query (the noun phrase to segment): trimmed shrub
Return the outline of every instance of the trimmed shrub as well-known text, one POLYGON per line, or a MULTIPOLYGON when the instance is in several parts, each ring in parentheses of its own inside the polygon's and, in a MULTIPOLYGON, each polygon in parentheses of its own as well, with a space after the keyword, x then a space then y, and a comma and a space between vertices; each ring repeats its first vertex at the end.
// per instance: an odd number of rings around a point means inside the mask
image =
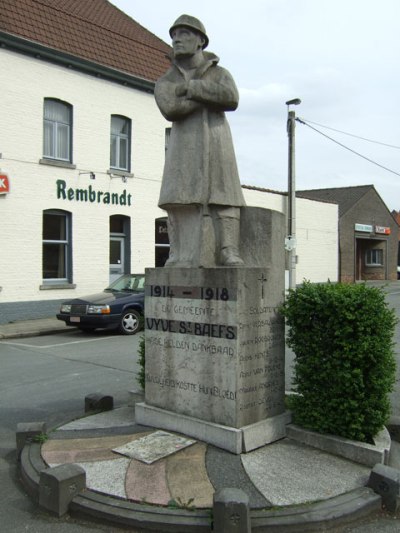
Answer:
POLYGON ((138 354, 138 361, 139 369, 138 374, 136 379, 139 385, 144 392, 145 388, 145 337, 146 336, 142 335, 139 341, 138 354))
POLYGON ((389 394, 395 381, 395 361, 392 340, 397 319, 393 309, 389 309, 382 289, 361 284, 312 284, 306 281, 301 287, 291 290, 282 308, 289 329, 287 343, 295 351, 294 390, 297 394, 290 397, 289 403, 296 424, 321 433, 328 433, 364 442, 373 442, 373 438, 384 426, 390 414, 389 394))

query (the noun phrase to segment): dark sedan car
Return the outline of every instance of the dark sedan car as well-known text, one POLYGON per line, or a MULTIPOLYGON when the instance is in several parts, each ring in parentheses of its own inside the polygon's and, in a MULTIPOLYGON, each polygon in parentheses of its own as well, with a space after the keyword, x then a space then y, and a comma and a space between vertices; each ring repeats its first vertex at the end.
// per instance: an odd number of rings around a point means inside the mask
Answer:
POLYGON ((118 329, 122 334, 129 335, 134 334, 141 328, 141 318, 144 312, 144 284, 145 278, 143 274, 129 274, 120 277, 102 292, 84 297, 72 299, 62 303, 60 308, 60 312, 56 315, 59 320, 63 321, 69 326, 74 326, 84 331, 92 331, 97 328, 118 329))

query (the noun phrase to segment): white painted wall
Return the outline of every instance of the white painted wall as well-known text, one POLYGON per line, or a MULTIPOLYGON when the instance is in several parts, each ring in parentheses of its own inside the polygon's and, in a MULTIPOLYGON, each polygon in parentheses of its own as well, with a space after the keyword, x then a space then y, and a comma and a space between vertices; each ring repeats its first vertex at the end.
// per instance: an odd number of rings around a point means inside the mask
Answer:
MULTIPOLYGON (((299 198, 296 198, 296 235, 297 245, 296 254, 298 258, 296 269, 296 284, 302 283, 305 279, 314 282, 338 281, 338 205, 299 198)), ((286 214, 287 204, 287 195, 266 191, 250 189, 244 189, 245 200, 248 205, 273 209, 286 214)))
POLYGON ((0 264, 1 280, 0 302, 69 298, 102 289, 109 283, 109 216, 119 214, 131 217, 132 249, 132 271, 142 272, 146 266, 154 266, 154 219, 165 214, 156 206, 164 162, 165 128, 168 124, 160 114, 152 94, 136 90, 27 56, 0 49, 0 68, 3 73, 0 106, 2 125, 0 133, 0 169, 9 175, 11 190, 9 194, 0 197, 0 210, 2 223, 0 264), (72 213, 73 227, 73 280, 77 289, 61 290, 39 290, 42 283, 42 212, 46 209, 62 209, 72 213), (43 132, 43 102, 45 97, 58 98, 73 105, 73 162, 77 169, 67 169, 39 164, 42 154, 43 132), (132 153, 131 170, 135 175, 125 183, 108 175, 110 143, 110 114, 124 115, 132 119, 132 153), (58 199, 56 182, 61 179, 67 183, 67 187, 87 189, 90 184, 94 190, 120 194, 125 190, 132 195, 132 207, 79 202, 58 199), (79 175, 81 171, 93 171, 97 178, 91 181, 87 174, 79 175))
POLYGON ((299 198, 296 198, 296 226, 298 263, 296 269, 296 284, 302 283, 305 279, 314 282, 338 281, 338 261, 339 241, 338 226, 339 220, 338 205, 299 198))

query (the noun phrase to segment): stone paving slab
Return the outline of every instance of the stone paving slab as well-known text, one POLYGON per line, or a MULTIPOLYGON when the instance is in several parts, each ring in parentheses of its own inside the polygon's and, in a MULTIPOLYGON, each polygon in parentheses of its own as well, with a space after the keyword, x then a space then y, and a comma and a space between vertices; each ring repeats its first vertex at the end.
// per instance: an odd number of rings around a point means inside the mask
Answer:
POLYGON ((242 454, 242 461, 247 473, 258 490, 274 505, 282 506, 299 504, 333 497, 363 486, 367 483, 370 472, 370 468, 352 462, 295 442, 288 439, 285 439, 259 449, 249 454, 242 454))
POLYGON ((260 492, 256 487, 248 475, 242 463, 241 456, 239 455, 227 453, 223 450, 213 446, 208 446, 206 457, 206 466, 209 478, 216 492, 227 487, 239 489, 243 490, 248 496, 253 508, 266 508, 272 505, 260 492))
MULTIPOLYGON (((143 432, 138 434, 120 435, 115 436, 71 439, 52 439, 45 442, 42 446, 42 455, 47 463, 54 463, 94 460, 118 458, 116 454, 112 452, 112 448, 122 446, 127 443, 144 436, 143 432)), ((151 432, 146 432, 145 435, 147 435, 151 432)))
POLYGON ((58 429, 67 430, 98 429, 104 428, 121 427, 133 425, 135 424, 135 412, 133 408, 128 406, 129 407, 122 407, 109 411, 104 412, 94 415, 75 420, 62 426, 58 429))
POLYGON ((123 498, 127 497, 125 486, 125 481, 126 473, 130 460, 127 458, 119 458, 115 460, 105 461, 89 462, 75 463, 82 467, 86 472, 86 482, 87 488, 106 494, 123 498))
POLYGON ((145 503, 151 503, 162 506, 167 506, 170 500, 172 499, 167 480, 166 469, 167 460, 165 459, 149 465, 136 460, 131 461, 127 470, 125 482, 127 496, 130 500, 145 503))
POLYGON ((206 463, 205 458, 208 446, 204 443, 197 443, 190 447, 169 458, 167 465, 167 477, 168 483, 171 493, 172 499, 184 505, 193 506, 197 508, 211 508, 213 504, 213 500, 214 488, 210 481, 206 467, 206 463))
POLYGON ((121 446, 112 449, 112 451, 143 462, 147 464, 151 464, 158 460, 173 454, 189 446, 193 445, 196 441, 163 431, 156 431, 148 435, 137 438, 121 446))

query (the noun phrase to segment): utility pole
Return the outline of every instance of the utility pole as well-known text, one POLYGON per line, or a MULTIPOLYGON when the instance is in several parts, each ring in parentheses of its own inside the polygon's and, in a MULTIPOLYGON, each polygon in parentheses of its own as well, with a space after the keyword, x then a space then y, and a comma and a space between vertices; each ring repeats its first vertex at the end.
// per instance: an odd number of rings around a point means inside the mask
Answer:
POLYGON ((287 101, 288 111, 287 127, 288 139, 288 193, 287 226, 287 237, 285 241, 285 248, 288 253, 289 290, 296 288, 296 214, 295 191, 295 121, 296 123, 295 111, 289 106, 301 104, 301 100, 297 98, 287 101))

